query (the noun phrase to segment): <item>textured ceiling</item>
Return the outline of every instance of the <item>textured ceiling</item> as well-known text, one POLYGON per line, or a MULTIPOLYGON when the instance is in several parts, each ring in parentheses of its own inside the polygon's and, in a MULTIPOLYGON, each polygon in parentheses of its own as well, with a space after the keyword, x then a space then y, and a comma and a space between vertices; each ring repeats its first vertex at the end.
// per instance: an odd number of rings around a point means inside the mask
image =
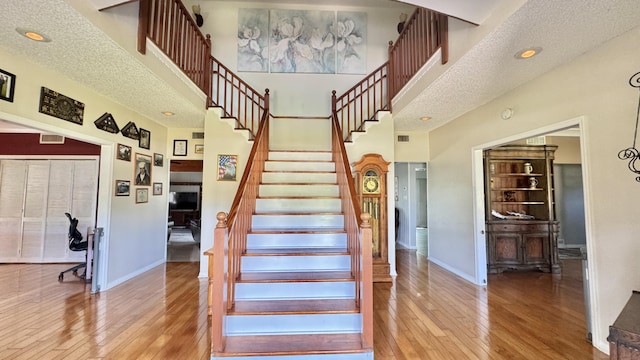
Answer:
POLYGON ((395 130, 432 130, 468 112, 582 54, 602 43, 640 25, 640 0, 566 0, 560 1, 530 0, 475 46, 435 81, 428 86, 408 105, 394 113, 395 130), (527 60, 514 59, 514 54, 525 47, 538 46, 544 48, 540 54, 527 60), (427 114, 432 120, 422 122, 419 118, 427 114))
MULTIPOLYGON (((561 1, 529 0, 467 53, 402 109, 395 108, 396 130, 431 130, 537 77, 606 41, 640 24, 640 0, 565 0, 561 1), (529 60, 515 60, 513 54, 527 46, 540 46, 545 49, 537 56, 529 60), (425 122, 417 119, 427 114, 433 119, 425 122)), ((0 50, 22 55, 43 66, 55 70, 168 127, 203 127, 204 103, 195 105, 141 63, 62 0, 46 0, 46 7, 41 0, 0 0, 0 50), (49 43, 36 43, 21 36, 15 31, 16 27, 30 27, 42 31, 55 40, 49 43), (174 111, 177 115, 166 119, 161 113, 164 109, 174 111)), ((322 4, 341 4, 385 6, 394 2, 386 0, 330 0, 322 4)), ((482 17, 490 13, 495 0, 457 0, 450 3, 463 8, 465 2, 471 7, 481 2, 486 5, 482 17)), ((310 0, 272 0, 281 3, 317 3, 310 0)), ((447 3, 440 0, 409 0, 435 3, 447 3)), ((91 0, 95 6, 102 0, 91 0)), ((110 3, 119 0, 103 0, 110 3)), ((448 13, 455 13, 452 7, 448 13)))
MULTIPOLYGON (((41 0, 1 0, 0 5, 0 13, 2 17, 0 24, 0 50, 24 56, 34 62, 61 73, 74 80, 85 85, 123 105, 140 113, 168 127, 202 127, 205 111, 205 102, 197 106, 187 100, 171 86, 160 79, 145 66, 62 0, 47 0, 44 7, 41 0), (54 40, 47 43, 39 43, 23 37, 16 31, 16 27, 38 30, 54 40), (167 117, 160 113, 167 109, 178 115, 167 117)), ((120 123, 127 123, 123 119, 120 123)))

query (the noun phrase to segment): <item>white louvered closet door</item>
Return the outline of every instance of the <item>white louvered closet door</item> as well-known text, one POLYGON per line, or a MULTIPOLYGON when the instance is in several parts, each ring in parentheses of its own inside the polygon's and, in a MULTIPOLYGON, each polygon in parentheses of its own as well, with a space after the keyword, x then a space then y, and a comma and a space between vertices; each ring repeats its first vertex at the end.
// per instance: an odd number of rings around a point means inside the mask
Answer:
POLYGON ((97 197, 98 160, 94 159, 88 160, 0 160, 0 262, 76 262, 84 260, 84 252, 73 252, 68 249, 68 234, 69 222, 65 215, 66 211, 79 220, 78 230, 85 236, 87 227, 94 226, 97 197))

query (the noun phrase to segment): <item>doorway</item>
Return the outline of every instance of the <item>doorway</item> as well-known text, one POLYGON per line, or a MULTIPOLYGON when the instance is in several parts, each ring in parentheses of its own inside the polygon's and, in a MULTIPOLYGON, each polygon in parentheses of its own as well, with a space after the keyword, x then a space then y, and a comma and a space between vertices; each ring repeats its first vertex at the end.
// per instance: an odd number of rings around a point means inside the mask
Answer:
POLYGON ((168 198, 168 210, 167 262, 200 262, 201 209, 202 197, 202 176, 203 160, 170 160, 170 180, 168 198))
MULTIPOLYGON (((576 204, 557 203, 563 201, 564 194, 556 195, 556 214, 571 208, 570 212, 576 213, 582 209, 581 221, 564 217, 564 222, 573 222, 573 226, 583 227, 584 239, 583 251, 585 255, 594 248, 589 232, 589 222, 585 214, 589 212, 584 204, 588 204, 588 193, 582 191, 582 187, 587 187, 588 177, 583 175, 587 173, 584 149, 584 119, 580 117, 547 127, 486 144, 473 149, 474 195, 474 206, 476 231, 476 254, 477 276, 476 280, 478 284, 487 284, 487 276, 486 242, 484 225, 485 213, 483 154, 484 149, 512 143, 527 143, 526 139, 530 139, 530 144, 536 139, 550 139, 545 143, 559 145, 558 149, 571 147, 571 151, 556 152, 554 165, 558 165, 562 168, 571 168, 571 172, 580 171, 580 184, 575 184, 575 176, 567 181, 574 182, 567 191, 572 193, 571 198, 581 197, 576 204)), ((589 305, 593 296, 587 282, 585 281, 584 296, 587 333, 585 337, 590 338, 592 311, 589 305)), ((580 266, 583 268, 582 275, 584 279, 592 278, 595 271, 585 256, 580 266)), ((557 174, 554 183, 562 185, 564 174, 557 174)))
POLYGON ((428 257, 427 199, 427 164, 416 162, 395 162, 394 197, 395 201, 397 229, 396 234, 396 243, 399 247, 411 249, 416 249, 418 253, 428 257))

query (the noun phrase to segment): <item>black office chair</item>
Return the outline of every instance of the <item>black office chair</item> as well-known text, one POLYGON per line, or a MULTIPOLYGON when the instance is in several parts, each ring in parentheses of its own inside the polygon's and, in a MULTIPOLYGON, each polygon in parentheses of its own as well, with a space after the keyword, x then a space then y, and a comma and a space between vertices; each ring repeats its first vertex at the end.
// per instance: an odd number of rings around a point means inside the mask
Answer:
MULTIPOLYGON (((69 213, 65 213, 66 217, 68 218, 70 223, 68 232, 69 246, 70 251, 86 251, 88 247, 88 241, 83 241, 83 236, 77 228, 78 222, 77 218, 72 218, 69 213)), ((58 281, 63 281, 64 273, 72 271, 74 275, 78 276, 77 274, 80 269, 84 268, 84 272, 79 277, 85 280, 86 276, 86 260, 85 262, 72 267, 60 273, 58 277, 58 281)))

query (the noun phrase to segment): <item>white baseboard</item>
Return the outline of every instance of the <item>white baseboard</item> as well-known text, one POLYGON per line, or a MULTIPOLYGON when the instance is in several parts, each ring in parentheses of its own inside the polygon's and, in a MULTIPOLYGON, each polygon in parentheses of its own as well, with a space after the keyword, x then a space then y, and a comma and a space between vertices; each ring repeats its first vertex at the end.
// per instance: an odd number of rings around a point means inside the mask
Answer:
POLYGON ((446 264, 439 260, 432 257, 428 257, 427 259, 431 262, 460 277, 476 285, 484 286, 487 284, 477 284, 475 280, 475 278, 468 274, 462 272, 458 269, 452 267, 446 264))
POLYGON ((101 291, 105 291, 109 289, 125 282, 139 275, 156 267, 165 263, 165 259, 161 259, 147 266, 113 281, 107 283, 106 289, 101 289, 101 291))

